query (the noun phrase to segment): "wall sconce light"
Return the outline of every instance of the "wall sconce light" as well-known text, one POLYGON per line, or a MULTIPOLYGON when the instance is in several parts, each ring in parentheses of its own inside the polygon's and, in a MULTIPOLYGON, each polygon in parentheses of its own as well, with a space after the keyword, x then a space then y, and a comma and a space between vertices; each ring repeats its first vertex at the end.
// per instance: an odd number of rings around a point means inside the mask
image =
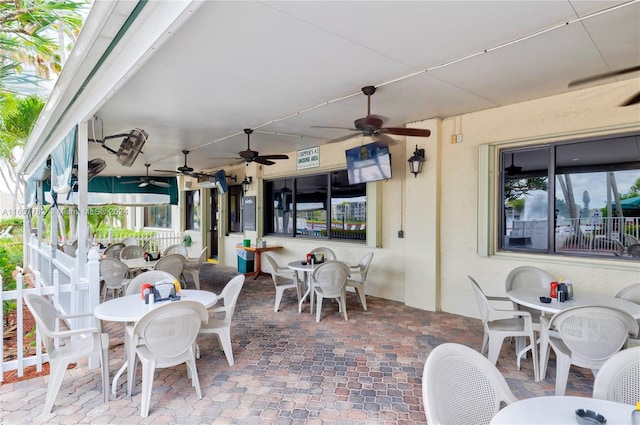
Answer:
POLYGON ((422 172, 423 164, 425 160, 425 149, 418 149, 416 144, 416 148, 413 154, 413 156, 408 159, 410 170, 410 172, 414 174, 414 178, 418 176, 416 175, 422 172))
POLYGON ((244 180, 241 183, 243 189, 243 193, 247 193, 252 182, 252 177, 250 176, 247 177, 245 174, 244 180))

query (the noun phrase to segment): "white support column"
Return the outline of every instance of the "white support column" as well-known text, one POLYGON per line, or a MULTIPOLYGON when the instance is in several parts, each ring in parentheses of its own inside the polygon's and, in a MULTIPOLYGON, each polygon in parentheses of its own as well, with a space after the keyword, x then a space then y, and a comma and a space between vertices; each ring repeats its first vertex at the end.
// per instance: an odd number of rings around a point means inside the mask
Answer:
MULTIPOLYGON (((82 260, 87 258, 89 234, 87 218, 88 208, 88 137, 88 122, 78 124, 78 133, 76 141, 78 164, 78 227, 77 231, 78 237, 78 247, 77 258, 82 260)), ((87 277, 83 274, 85 270, 82 266, 78 271, 78 277, 81 278, 87 277)))

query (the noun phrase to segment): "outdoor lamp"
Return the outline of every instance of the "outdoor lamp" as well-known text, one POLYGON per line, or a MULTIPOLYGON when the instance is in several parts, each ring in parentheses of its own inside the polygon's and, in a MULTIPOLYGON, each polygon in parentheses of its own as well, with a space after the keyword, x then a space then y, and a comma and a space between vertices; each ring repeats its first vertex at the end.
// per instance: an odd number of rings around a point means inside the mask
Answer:
POLYGON ((408 159, 410 170, 410 172, 414 174, 414 177, 417 177, 417 174, 421 173, 422 171, 423 164, 425 160, 425 149, 418 149, 416 144, 416 148, 413 154, 413 156, 408 159))
POLYGON ((245 174, 244 180, 241 183, 243 190, 244 193, 247 193, 249 189, 249 187, 252 181, 252 177, 251 176, 247 177, 245 174))

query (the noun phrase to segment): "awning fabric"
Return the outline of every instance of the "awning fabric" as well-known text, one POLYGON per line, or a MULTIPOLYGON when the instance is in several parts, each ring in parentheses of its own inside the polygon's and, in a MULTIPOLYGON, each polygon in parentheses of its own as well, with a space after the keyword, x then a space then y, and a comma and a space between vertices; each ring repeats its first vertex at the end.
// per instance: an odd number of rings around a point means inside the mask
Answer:
MULTIPOLYGON (((134 177, 95 176, 88 183, 88 205, 121 205, 136 206, 169 204, 174 205, 178 205, 178 192, 177 179, 174 177, 153 177, 155 181, 165 182, 171 184, 168 188, 156 186, 150 184, 144 187, 138 187, 139 177, 134 177), (123 184, 126 182, 137 182, 130 184, 123 184)), ((59 196, 57 200, 58 204, 65 205, 77 205, 78 194, 74 191, 67 196, 59 196)), ((45 198, 46 202, 51 203, 52 199, 48 192, 45 198)), ((45 191, 47 191, 47 187, 50 182, 45 182, 45 191)))
POLYGON ((51 153, 52 164, 51 175, 51 186, 53 191, 59 194, 65 194, 71 190, 71 181, 73 166, 75 151, 77 132, 77 126, 75 126, 51 153))

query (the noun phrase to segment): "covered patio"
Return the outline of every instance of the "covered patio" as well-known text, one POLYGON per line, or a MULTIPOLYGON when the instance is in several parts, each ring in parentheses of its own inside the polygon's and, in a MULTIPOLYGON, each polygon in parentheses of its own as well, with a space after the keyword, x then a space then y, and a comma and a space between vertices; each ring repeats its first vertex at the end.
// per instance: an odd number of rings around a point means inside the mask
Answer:
MULTIPOLYGON (((286 292, 278 313, 273 312, 274 289, 269 277, 245 281, 234 317, 232 332, 235 366, 229 366, 215 338, 206 334, 198 339, 202 355, 197 364, 203 399, 198 401, 183 366, 159 370, 154 381, 149 418, 140 418, 140 374, 133 397, 126 397, 126 379, 120 378, 116 397, 110 396, 108 404, 102 404, 100 372, 81 364, 68 371, 51 414, 41 415, 47 379, 41 378, 0 386, 1 422, 15 424, 48 423, 191 423, 296 424, 343 423, 354 424, 426 424, 422 401, 421 378, 425 359, 433 348, 445 342, 456 342, 480 349, 482 342, 482 324, 480 320, 444 312, 428 312, 377 297, 368 297, 368 311, 363 311, 354 294, 348 297, 349 320, 345 322, 335 305, 327 306, 321 322, 316 323, 306 304, 301 316, 297 311, 297 299, 286 292)), ((555 387, 555 365, 553 356, 545 382, 534 382, 530 357, 522 363, 522 370, 516 370, 515 344, 505 343, 497 365, 517 398, 552 395, 555 387)), ((226 281, 236 274, 233 268, 206 263, 201 274, 202 288, 220 293, 226 281)), ((588 370, 572 367, 566 394, 591 397, 593 377, 588 370)), ((122 326, 118 323, 106 323, 110 338, 110 368, 112 375, 123 362, 122 326)))

